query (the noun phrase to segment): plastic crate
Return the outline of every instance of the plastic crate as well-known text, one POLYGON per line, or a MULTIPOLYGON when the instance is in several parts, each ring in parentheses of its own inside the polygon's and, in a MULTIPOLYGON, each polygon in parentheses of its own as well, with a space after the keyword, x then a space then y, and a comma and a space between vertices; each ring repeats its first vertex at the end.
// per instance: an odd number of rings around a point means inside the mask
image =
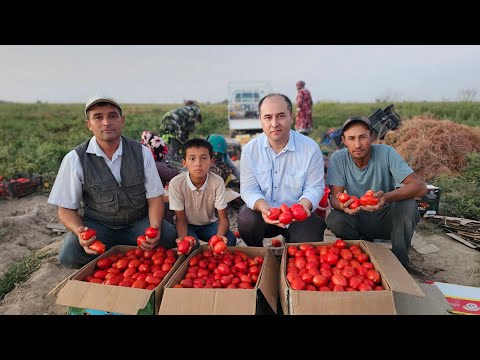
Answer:
POLYGON ((394 112, 394 105, 392 104, 383 109, 384 110, 378 109, 372 114, 368 117, 371 122, 372 126, 374 130, 378 135, 378 139, 383 139, 385 135, 389 130, 393 130, 397 128, 400 124, 401 120, 400 116, 394 112))
POLYGON ((4 181, 0 183, 0 197, 9 198, 16 198, 30 194, 37 190, 37 189, 42 183, 42 176, 40 175, 25 176, 17 172, 10 181, 4 181))

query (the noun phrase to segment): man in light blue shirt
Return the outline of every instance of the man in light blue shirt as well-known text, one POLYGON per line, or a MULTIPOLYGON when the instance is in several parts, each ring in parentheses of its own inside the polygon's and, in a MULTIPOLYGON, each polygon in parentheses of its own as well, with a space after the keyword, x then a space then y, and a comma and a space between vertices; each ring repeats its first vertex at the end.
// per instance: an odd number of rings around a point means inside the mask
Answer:
POLYGON ((420 219, 417 204, 414 198, 426 196, 427 188, 425 184, 391 146, 380 144, 371 144, 374 138, 371 123, 367 117, 355 116, 346 120, 343 126, 342 140, 346 148, 334 153, 330 159, 327 177, 327 183, 331 188, 331 205, 333 209, 327 218, 327 226, 338 238, 355 240, 362 239, 373 241, 375 239, 390 239, 392 243, 392 250, 398 259, 405 267, 409 266, 408 252, 416 225, 420 219), (355 196, 360 199, 368 190, 372 190, 374 195, 379 201, 377 205, 361 205, 353 210, 349 207, 353 202, 352 198, 343 204, 337 198, 345 189, 350 196, 355 196))
POLYGON ((259 104, 259 112, 262 125, 263 133, 246 144, 242 152, 242 158, 240 166, 240 194, 246 204, 241 208, 237 219, 238 229, 243 240, 248 246, 263 246, 262 242, 265 237, 274 237, 280 234, 284 236, 287 242, 297 243, 302 242, 318 242, 323 241, 323 235, 326 226, 324 220, 314 213, 324 192, 324 167, 323 156, 317 143, 310 138, 292 130, 292 104, 289 98, 282 94, 269 94, 262 99, 259 104), (269 220, 270 208, 274 207, 279 208, 283 203, 289 207, 296 203, 300 203, 309 216, 303 221, 295 221, 288 225, 283 224, 278 220, 269 220))
POLYGON ((125 120, 120 106, 114 99, 97 97, 88 100, 85 109, 86 125, 94 136, 76 147, 64 157, 48 200, 52 204, 58 206, 58 217, 69 231, 66 236, 59 257, 60 264, 68 268, 80 268, 100 254, 88 247, 97 239, 104 243, 107 250, 114 245, 137 245, 137 237, 145 233, 146 228, 151 227, 158 229, 158 234, 153 238, 148 237, 140 246, 145 250, 151 250, 159 244, 167 248, 175 247, 176 231, 173 225, 164 220, 164 205, 162 197, 164 189, 157 171, 153 156, 149 149, 138 142, 121 135, 125 120), (82 239, 80 234, 88 229, 95 229, 96 235, 89 239, 82 239), (83 214, 78 213, 81 206, 83 214))

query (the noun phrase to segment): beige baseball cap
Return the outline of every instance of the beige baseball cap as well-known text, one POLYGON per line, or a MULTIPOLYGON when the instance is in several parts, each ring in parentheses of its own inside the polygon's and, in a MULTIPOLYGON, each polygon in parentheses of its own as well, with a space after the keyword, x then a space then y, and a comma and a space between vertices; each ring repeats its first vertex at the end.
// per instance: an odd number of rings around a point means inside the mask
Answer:
POLYGON ((100 96, 94 96, 87 100, 85 107, 85 117, 88 118, 87 112, 89 108, 96 104, 104 102, 109 103, 119 108, 120 112, 122 115, 122 111, 121 107, 114 99, 106 97, 100 96))

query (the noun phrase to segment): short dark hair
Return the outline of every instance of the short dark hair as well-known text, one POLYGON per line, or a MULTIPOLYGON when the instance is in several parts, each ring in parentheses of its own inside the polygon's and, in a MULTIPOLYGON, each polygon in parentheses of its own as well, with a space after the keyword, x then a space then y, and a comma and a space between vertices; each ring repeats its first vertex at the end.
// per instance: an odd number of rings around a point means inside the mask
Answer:
POLYGON ((200 148, 202 147, 208 149, 210 157, 213 158, 214 155, 213 148, 212 144, 208 141, 204 139, 196 138, 192 139, 190 139, 186 141, 183 145, 183 159, 186 160, 186 155, 187 149, 192 148, 200 148))
POLYGON ((291 101, 286 95, 278 93, 272 93, 263 97, 260 101, 258 107, 259 114, 260 114, 260 110, 263 103, 265 99, 271 97, 275 96, 279 96, 282 97, 287 104, 290 114, 292 114, 293 110, 293 106, 291 101))

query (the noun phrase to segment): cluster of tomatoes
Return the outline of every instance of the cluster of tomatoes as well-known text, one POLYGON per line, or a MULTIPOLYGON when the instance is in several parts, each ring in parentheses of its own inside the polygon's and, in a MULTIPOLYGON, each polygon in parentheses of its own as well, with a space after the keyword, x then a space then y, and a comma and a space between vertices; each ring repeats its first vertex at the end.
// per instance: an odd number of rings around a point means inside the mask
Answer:
POLYGON ((297 221, 304 221, 308 216, 308 215, 304 208, 302 204, 297 203, 289 207, 285 204, 281 204, 280 208, 273 207, 269 209, 270 213, 267 219, 274 220, 278 220, 282 223, 286 225, 291 223, 294 219, 297 221))
POLYGON ((93 273, 85 277, 84 281, 98 283, 151 290, 156 288, 169 272, 172 268, 177 259, 174 250, 166 250, 164 247, 160 246, 153 250, 144 250, 137 248, 128 250, 125 254, 119 253, 98 259, 96 263, 96 268, 93 273))
POLYGON ((380 274, 369 260, 369 255, 363 252, 359 246, 355 245, 348 247, 345 241, 341 239, 337 239, 333 245, 319 245, 315 247, 309 244, 302 244, 297 247, 292 245, 287 248, 288 258, 287 262, 286 275, 287 280, 293 290, 328 291, 360 291, 385 290, 381 283, 381 278, 380 274))
POLYGON ((258 280, 264 259, 261 255, 253 258, 248 257, 245 253, 238 250, 232 252, 226 251, 216 256, 212 250, 208 249, 190 258, 187 271, 184 278, 177 284, 172 287, 177 288, 216 288, 239 289, 253 289, 258 280))
POLYGON ((377 199, 374 195, 374 191, 372 190, 367 190, 364 195, 360 197, 360 199, 353 195, 351 196, 347 193, 346 192, 338 194, 338 199, 341 203, 345 203, 350 200, 352 199, 353 201, 349 206, 350 209, 355 209, 359 207, 360 205, 364 206, 371 205, 377 205, 379 202, 378 197, 377 199))

